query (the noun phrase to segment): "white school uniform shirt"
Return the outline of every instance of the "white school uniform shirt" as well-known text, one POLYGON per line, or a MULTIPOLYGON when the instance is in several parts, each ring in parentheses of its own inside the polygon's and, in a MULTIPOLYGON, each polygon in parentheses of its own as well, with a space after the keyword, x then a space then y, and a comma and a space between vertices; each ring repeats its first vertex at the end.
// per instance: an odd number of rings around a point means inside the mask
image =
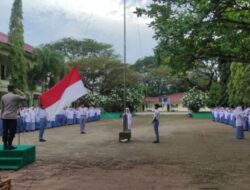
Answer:
POLYGON ((88 119, 90 116, 91 118, 91 108, 89 108, 87 112, 88 119))
POLYGON ((132 114, 131 113, 127 113, 127 119, 128 125, 128 129, 131 130, 132 126, 132 114))
POLYGON ((219 114, 220 116, 219 111, 219 109, 216 110, 216 116, 215 114, 216 119, 219 119, 219 114))
POLYGON ((158 109, 156 109, 154 113, 154 115, 153 119, 155 119, 159 121, 160 113, 158 109))
POLYGON ((69 119, 73 119, 74 118, 74 114, 73 109, 72 111, 71 109, 67 111, 67 118, 69 119))
POLYGON ((80 108, 80 115, 83 116, 87 116, 87 109, 83 108, 80 108))
POLYGON ((25 112, 24 108, 23 110, 22 108, 20 111, 20 116, 24 118, 25 112))
POLYGON ((72 109, 73 113, 73 115, 77 115, 77 109, 72 109))
POLYGON ((241 107, 237 107, 234 111, 234 115, 236 119, 236 126, 243 126, 244 118, 244 112, 243 112, 241 107))
POLYGON ((226 120, 228 118, 228 114, 229 114, 227 109, 224 113, 225 117, 226 120))
POLYGON ((42 119, 47 119, 48 118, 48 114, 47 113, 44 109, 40 108, 38 108, 37 115, 38 119, 39 117, 39 121, 42 119))
POLYGON ((31 116, 29 112, 29 110, 26 110, 24 114, 24 119, 26 123, 30 123, 31 121, 31 116))
POLYGON ((229 113, 229 119, 232 120, 233 120, 233 114, 231 110, 229 113))
POLYGON ((62 110, 62 115, 67 118, 67 110, 65 109, 62 110))
POLYGON ((100 116, 101 114, 101 109, 99 108, 97 108, 97 115, 100 116))
POLYGON ((57 114, 60 115, 64 115, 64 110, 62 110, 57 114))
POLYGON ((75 113, 76 113, 76 118, 79 119, 80 117, 80 112, 81 108, 78 108, 75 113))
POLYGON ((220 110, 220 113, 219 114, 221 119, 224 115, 224 111, 222 110, 220 110))
POLYGON ((35 123, 36 119, 35 111, 31 108, 30 107, 29 111, 31 119, 31 122, 34 123, 35 123))
POLYGON ((94 108, 94 114, 97 115, 98 115, 98 108, 94 108))
POLYGON ((94 110, 92 106, 89 110, 89 116, 92 117, 94 116, 94 110))
POLYGON ((37 107, 35 107, 33 111, 34 111, 35 115, 35 121, 38 122, 39 122, 39 119, 38 114, 39 108, 37 107))
POLYGON ((82 114, 85 114, 86 118, 90 117, 89 116, 89 109, 86 107, 84 107, 82 111, 82 114))

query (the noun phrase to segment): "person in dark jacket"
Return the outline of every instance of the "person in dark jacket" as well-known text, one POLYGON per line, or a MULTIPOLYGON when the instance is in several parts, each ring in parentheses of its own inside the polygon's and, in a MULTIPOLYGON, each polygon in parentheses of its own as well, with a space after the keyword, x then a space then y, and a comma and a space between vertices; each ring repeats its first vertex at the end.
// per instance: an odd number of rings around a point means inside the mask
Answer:
POLYGON ((4 150, 11 150, 17 148, 13 146, 12 147, 12 143, 16 133, 17 121, 17 113, 19 106, 20 101, 26 100, 27 98, 24 93, 19 90, 13 85, 8 85, 8 93, 2 96, 1 101, 1 117, 3 121, 3 134, 2 138, 4 146, 4 150))

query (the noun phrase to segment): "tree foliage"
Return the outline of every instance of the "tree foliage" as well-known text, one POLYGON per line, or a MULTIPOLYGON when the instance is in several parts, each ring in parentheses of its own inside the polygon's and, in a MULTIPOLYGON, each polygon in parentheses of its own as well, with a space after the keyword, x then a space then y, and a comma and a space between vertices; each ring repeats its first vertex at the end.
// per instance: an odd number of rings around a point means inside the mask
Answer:
MULTIPOLYGON (((124 87, 124 66, 121 62, 121 61, 115 58, 111 57, 95 57, 91 58, 84 58, 70 63, 71 66, 77 66, 82 77, 83 82, 90 91, 99 93, 103 95, 107 95, 115 88, 120 88, 120 89, 124 87)), ((132 70, 128 67, 127 68, 127 75, 126 86, 129 88, 133 87, 137 85, 138 77, 138 75, 132 70)))
POLYGON ((47 47, 41 47, 36 49, 32 52, 36 60, 36 64, 28 70, 28 80, 29 88, 31 91, 35 90, 37 84, 40 84, 42 88, 42 91, 44 91, 51 87, 57 82, 61 79, 66 72, 66 68, 64 62, 64 57, 60 54, 54 51, 47 47))
POLYGON ((146 96, 157 96, 165 94, 170 94, 174 92, 180 92, 185 91, 189 88, 189 84, 186 79, 186 76, 182 76, 176 73, 167 65, 163 64, 159 64, 158 60, 153 56, 149 57, 146 57, 142 59, 139 59, 135 64, 131 66, 131 68, 138 72, 140 76, 140 85, 142 88, 145 95, 146 96))
POLYGON ((160 41, 156 52, 164 53, 163 54, 171 57, 170 64, 177 69, 184 70, 195 66, 195 61, 216 59, 221 58, 225 59, 229 62, 234 61, 249 63, 249 52, 250 48, 249 44, 250 40, 249 36, 250 26, 250 4, 248 0, 238 0, 234 1, 230 0, 224 0, 220 1, 214 0, 192 0, 188 1, 184 0, 171 0, 167 1, 163 0, 156 0, 146 9, 137 9, 137 14, 140 15, 144 14, 153 19, 150 25, 155 31, 155 38, 160 41))
POLYGON ((27 66, 25 61, 24 52, 24 39, 23 35, 24 31, 22 21, 23 18, 22 13, 23 15, 22 8, 22 0, 15 0, 12 8, 9 27, 9 42, 11 46, 9 56, 9 63, 8 68, 10 75, 10 82, 12 83, 19 88, 23 90, 27 89, 27 82, 26 78, 27 74, 27 66))
POLYGON ((236 62, 231 65, 231 72, 230 79, 228 84, 229 102, 231 106, 235 106, 242 105, 249 106, 250 104, 250 100, 249 96, 250 92, 250 85, 249 87, 250 81, 250 65, 243 64, 241 63, 236 63, 236 62))
POLYGON ((64 38, 60 40, 50 44, 47 44, 48 47, 64 55, 66 59, 66 61, 73 61, 78 60, 82 58, 101 57, 109 57, 113 56, 116 57, 112 45, 103 43, 97 42, 94 40, 90 39, 78 40, 71 38, 64 38))
POLYGON ((221 86, 217 83, 213 83, 211 86, 210 90, 208 94, 207 105, 209 108, 213 108, 219 106, 220 106, 221 89, 221 86))
MULTIPOLYGON (((218 77, 221 86, 220 105, 228 105, 228 96, 226 88, 230 74, 230 63, 235 62, 250 63, 250 38, 249 34, 250 30, 250 4, 248 0, 189 0, 154 0, 152 4, 145 9, 138 8, 136 12, 138 16, 145 15, 152 19, 150 25, 155 31, 155 37, 159 42, 157 47, 155 53, 159 60, 163 63, 165 58, 168 57, 168 64, 176 72, 185 75, 200 66, 201 63, 209 63, 213 62, 217 64, 219 73, 218 77)), ((209 89, 212 83, 217 81, 213 79, 213 74, 208 77, 209 81, 205 87, 209 89)))

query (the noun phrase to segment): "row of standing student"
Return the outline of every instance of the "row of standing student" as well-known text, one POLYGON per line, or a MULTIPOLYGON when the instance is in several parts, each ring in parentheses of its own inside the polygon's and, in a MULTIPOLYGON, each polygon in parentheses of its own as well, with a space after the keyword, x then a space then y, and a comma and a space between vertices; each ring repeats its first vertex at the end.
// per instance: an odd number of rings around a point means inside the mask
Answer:
POLYGON ((247 108, 243 110, 241 106, 239 106, 234 109, 230 108, 226 108, 220 107, 212 109, 212 115, 213 121, 214 121, 226 124, 236 128, 236 138, 241 139, 245 138, 244 137, 244 131, 250 131, 250 108, 247 108))
MULTIPOLYGON (((91 107, 90 108, 84 107, 79 107, 77 108, 66 108, 64 109, 53 117, 53 118, 48 119, 46 128, 56 127, 68 125, 79 124, 81 115, 85 115, 88 122, 91 121, 95 121, 100 119, 101 112, 99 108, 95 108, 91 107)), ((20 131, 20 132, 27 131, 25 132, 31 131, 35 131, 33 130, 39 129, 39 120, 40 122, 39 112, 40 108, 36 107, 31 107, 29 108, 24 108, 20 109, 20 114, 18 118, 18 124, 20 131)))
MULTIPOLYGON (((19 115, 17 119, 17 130, 18 132, 22 132, 26 131, 27 132, 36 130, 40 129, 39 137, 39 141, 43 141, 44 128, 49 128, 63 126, 67 125, 80 124, 81 129, 80 133, 85 133, 85 130, 83 126, 86 122, 95 121, 100 120, 101 110, 98 108, 89 107, 91 108, 84 107, 72 108, 66 108, 52 118, 48 119, 49 118, 47 114, 42 108, 38 107, 29 107, 31 108, 24 107, 26 108, 21 108, 19 111, 19 115)), ((2 122, 0 122, 0 136, 2 132, 2 122)))

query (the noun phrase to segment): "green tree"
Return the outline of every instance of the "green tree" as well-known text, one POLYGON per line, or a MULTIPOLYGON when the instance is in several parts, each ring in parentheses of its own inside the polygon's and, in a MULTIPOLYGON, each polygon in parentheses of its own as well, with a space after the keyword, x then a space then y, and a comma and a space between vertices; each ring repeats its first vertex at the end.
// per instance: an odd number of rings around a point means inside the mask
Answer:
MULTIPOLYGON (((250 57, 250 39, 249 35, 250 25, 250 5, 248 0, 238 0, 234 1, 230 0, 225 0, 219 1, 215 0, 211 1, 205 0, 192 0, 188 1, 184 0, 157 0, 145 9, 137 8, 137 13, 139 16, 146 15, 153 20, 150 25, 155 31, 155 37, 159 43, 156 49, 155 54, 162 63, 167 56, 169 59, 168 64, 177 72, 185 74, 197 66, 197 63, 206 62, 216 62, 219 66, 219 75, 221 86, 222 88, 226 86, 230 72, 230 63, 234 61, 249 63, 250 57)), ((223 105, 227 105, 227 98, 226 90, 222 90, 220 101, 223 105)))
POLYGON ((241 63, 236 63, 236 62, 231 65, 231 72, 230 79, 228 85, 229 102, 231 106, 235 106, 242 105, 249 106, 250 104, 250 100, 249 96, 250 90, 249 84, 250 80, 249 76, 250 72, 250 65, 243 64, 241 63))
POLYGON ((217 83, 213 83, 208 94, 207 105, 209 108, 213 108, 220 105, 221 90, 221 86, 217 83))
POLYGON ((47 44, 48 47, 64 55, 66 59, 66 61, 71 61, 78 60, 82 58, 97 57, 116 57, 118 56, 114 54, 114 51, 112 45, 103 43, 97 42, 94 40, 90 39, 78 40, 71 38, 64 38, 60 40, 50 44, 47 44))
POLYGON ((139 59, 134 63, 136 64, 131 65, 131 68, 136 71, 140 73, 145 73, 149 71, 150 69, 155 68, 160 65, 157 61, 158 60, 154 57, 156 56, 147 56, 149 57, 145 57, 141 59, 139 59))
POLYGON ((23 35, 24 31, 22 21, 23 18, 22 13, 23 15, 22 6, 22 0, 15 0, 12 8, 9 27, 9 42, 11 46, 9 56, 9 63, 8 68, 10 75, 10 82, 17 86, 19 88, 23 90, 27 89, 27 66, 25 61, 24 52, 24 39, 23 35))
MULTIPOLYGON (((124 79, 123 78, 124 65, 121 62, 121 61, 112 57, 94 57, 90 58, 83 58, 79 60, 70 63, 71 66, 77 66, 82 77, 83 81, 85 85, 90 91, 99 93, 103 95, 107 95, 111 92, 113 88, 123 88, 124 79)), ((126 83, 128 88, 132 87, 137 85, 138 77, 136 73, 128 67, 127 70, 127 79, 126 83)))
MULTIPOLYGON (((156 57, 150 56, 152 57, 146 57, 142 59, 137 60, 135 64, 131 66, 131 68, 138 72, 140 76, 140 85, 142 88, 145 95, 146 96, 157 96, 165 94, 170 94, 174 92, 181 92, 187 90, 189 87, 189 83, 187 83, 186 76, 181 76, 173 71, 168 65, 164 64, 159 64, 158 59, 157 61, 156 57)), ((165 59, 166 63, 169 59, 165 59)))
POLYGON ((33 53, 37 63, 32 67, 29 68, 28 73, 28 82, 30 91, 36 90, 35 89, 38 83, 39 84, 40 84, 42 88, 42 91, 44 91, 51 87, 63 77, 66 72, 66 66, 64 62, 64 57, 60 54, 46 47, 41 47, 34 50, 33 53))

